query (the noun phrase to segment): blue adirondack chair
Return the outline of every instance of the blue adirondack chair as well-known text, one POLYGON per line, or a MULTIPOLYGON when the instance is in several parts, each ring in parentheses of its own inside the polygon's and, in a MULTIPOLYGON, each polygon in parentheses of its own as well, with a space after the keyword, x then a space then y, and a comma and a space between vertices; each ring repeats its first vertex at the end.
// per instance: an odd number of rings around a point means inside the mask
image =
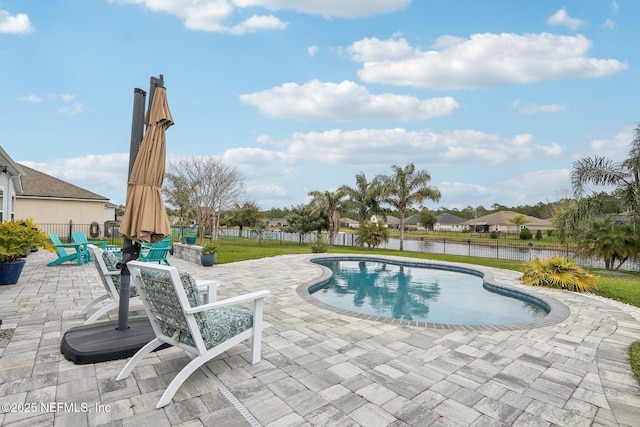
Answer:
POLYGON ((46 265, 49 266, 54 266, 69 261, 76 261, 79 266, 91 259, 86 247, 87 246, 80 243, 73 243, 63 244, 57 234, 49 232, 49 237, 52 242, 57 248, 57 259, 46 265), (73 252, 67 252, 68 248, 73 250, 73 252))
POLYGON ((144 262, 156 262, 160 264, 170 265, 167 259, 171 244, 171 238, 169 236, 158 242, 154 243, 147 248, 143 247, 138 260, 144 262))

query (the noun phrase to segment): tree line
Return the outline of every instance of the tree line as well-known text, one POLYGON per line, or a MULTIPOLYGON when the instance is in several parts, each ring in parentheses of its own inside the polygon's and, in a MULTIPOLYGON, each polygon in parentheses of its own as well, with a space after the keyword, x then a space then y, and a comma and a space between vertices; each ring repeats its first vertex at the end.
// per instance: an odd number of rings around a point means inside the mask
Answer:
POLYGON ((244 193, 244 183, 236 168, 225 165, 213 156, 195 157, 169 162, 163 189, 166 199, 180 218, 192 218, 206 229, 216 230, 221 223, 231 226, 259 228, 266 227, 262 219, 284 218, 287 222, 287 230, 303 233, 328 231, 330 246, 339 227, 341 216, 351 218, 359 222, 358 236, 359 244, 374 247, 388 237, 388 231, 380 224, 370 222, 373 215, 394 215, 400 219, 400 249, 403 250, 404 222, 407 216, 418 212, 422 225, 434 224, 437 214, 448 213, 468 219, 503 210, 508 210, 552 221, 560 239, 574 241, 585 254, 604 258, 607 268, 618 268, 628 259, 640 254, 640 217, 636 215, 640 207, 640 126, 637 126, 627 158, 620 163, 604 156, 584 157, 574 162, 571 174, 572 196, 548 203, 510 207, 496 203, 489 208, 482 206, 468 206, 462 210, 442 208, 432 211, 421 206, 426 199, 437 203, 441 197, 440 191, 430 184, 431 176, 427 170, 417 170, 413 162, 405 166, 392 165, 390 174, 380 174, 370 179, 362 172, 355 176, 355 186, 343 185, 335 190, 315 190, 308 193, 310 202, 285 209, 271 209, 263 212, 255 202, 242 200, 244 193), (614 187, 612 192, 588 192, 589 184, 614 187))

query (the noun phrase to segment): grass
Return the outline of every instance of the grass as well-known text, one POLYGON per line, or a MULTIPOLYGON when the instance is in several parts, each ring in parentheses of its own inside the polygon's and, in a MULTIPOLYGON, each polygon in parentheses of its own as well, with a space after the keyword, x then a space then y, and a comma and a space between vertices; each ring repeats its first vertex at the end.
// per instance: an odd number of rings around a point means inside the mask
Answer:
POLYGON ((629 362, 634 375, 640 385, 640 341, 636 341, 630 346, 629 351, 629 362))

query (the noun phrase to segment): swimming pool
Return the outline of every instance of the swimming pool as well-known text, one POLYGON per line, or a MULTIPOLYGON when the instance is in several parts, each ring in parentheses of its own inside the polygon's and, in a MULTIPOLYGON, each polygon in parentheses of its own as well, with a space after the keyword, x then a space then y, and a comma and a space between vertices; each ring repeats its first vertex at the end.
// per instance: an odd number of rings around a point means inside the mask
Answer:
POLYGON ((354 313, 419 323, 467 325, 500 325, 532 322, 545 317, 551 310, 547 303, 530 295, 492 284, 483 279, 483 272, 455 266, 370 258, 339 257, 335 258, 316 258, 311 261, 329 269, 332 273, 329 277, 310 287, 309 291, 313 297, 325 304, 354 313))

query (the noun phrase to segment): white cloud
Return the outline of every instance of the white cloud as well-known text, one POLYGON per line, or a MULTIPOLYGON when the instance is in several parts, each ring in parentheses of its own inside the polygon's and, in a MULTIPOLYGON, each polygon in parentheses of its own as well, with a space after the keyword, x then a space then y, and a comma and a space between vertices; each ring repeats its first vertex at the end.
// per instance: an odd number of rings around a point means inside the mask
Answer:
POLYGON ((422 100, 412 96, 398 95, 387 93, 379 95, 370 94, 366 88, 350 81, 344 81, 338 84, 321 82, 316 79, 302 85, 295 83, 287 83, 268 90, 240 96, 241 102, 256 106, 262 113, 272 117, 287 117, 302 120, 330 120, 341 121, 371 119, 422 120, 437 116, 448 115, 460 106, 452 97, 433 98, 422 100))
POLYGON ((270 10, 283 10, 290 9, 302 13, 330 17, 353 18, 365 17, 392 12, 405 8, 411 3, 411 0, 351 0, 347 1, 341 0, 307 0, 303 1, 297 0, 233 0, 234 4, 240 7, 261 6, 270 10))
POLYGON ((254 15, 239 24, 232 24, 230 20, 237 6, 232 1, 222 0, 108 0, 111 2, 135 4, 141 5, 154 12, 160 12, 175 16, 181 20, 186 29, 201 31, 227 33, 239 35, 269 29, 284 29, 287 25, 275 16, 269 15, 254 15))
POLYGON ((160 12, 175 16, 181 19, 185 28, 200 31, 228 33, 238 35, 256 32, 262 30, 281 30, 286 28, 287 24, 274 15, 254 15, 240 23, 234 24, 232 20, 234 13, 248 7, 261 7, 268 10, 274 11, 291 9, 301 13, 334 17, 352 18, 363 17, 392 12, 406 7, 412 0, 352 0, 348 1, 336 0, 308 0, 303 2, 295 0, 108 0, 116 3, 141 5, 154 12, 160 12))
POLYGON ((567 13, 565 9, 560 9, 548 18, 547 23, 550 25, 563 25, 568 27, 574 31, 576 31, 580 26, 584 25, 584 21, 576 18, 571 18, 567 13))
POLYGON ((76 102, 68 105, 66 105, 58 109, 58 112, 62 114, 74 115, 79 114, 85 111, 87 107, 86 106, 85 104, 80 103, 76 102))
POLYGON ((440 49, 427 51, 411 48, 404 38, 382 41, 375 39, 363 39, 346 48, 353 59, 364 64, 357 75, 365 82, 442 89, 467 89, 482 88, 539 81, 609 76, 627 68, 627 64, 611 59, 588 58, 587 53, 592 46, 591 42, 582 35, 570 36, 559 36, 547 33, 518 35, 510 33, 495 34, 494 33, 473 34, 469 39, 446 37, 438 39, 435 43, 440 49))
MULTIPOLYGON (((394 129, 364 129, 349 131, 337 129, 321 132, 297 133, 287 140, 279 154, 286 157, 290 164, 298 164, 311 159, 330 164, 363 167, 378 167, 396 163, 400 164, 409 161, 428 164, 481 164, 491 166, 534 158, 555 158, 563 155, 563 148, 554 143, 549 146, 535 145, 532 135, 524 134, 508 139, 474 130, 457 130, 438 133, 427 130, 416 131, 398 128, 394 129)), ((242 161, 242 157, 238 157, 238 161, 242 161)))
POLYGON ((608 19, 602 24, 603 29, 604 28, 609 29, 615 29, 617 25, 614 20, 608 19))
POLYGON ((591 149, 592 155, 605 156, 613 159, 617 161, 621 161, 628 157, 630 145, 634 138, 634 129, 630 127, 623 130, 610 138, 593 140, 589 145, 591 149))
POLYGON ((29 33, 34 31, 34 29, 27 14, 19 13, 13 16, 8 13, 10 12, 4 10, 0 10, 0 33, 14 33, 18 34, 25 33, 29 33))
POLYGON ((35 95, 31 94, 26 96, 18 97, 19 100, 28 102, 33 103, 38 103, 42 102, 42 98, 39 97, 35 95))
POLYGON ((317 53, 319 49, 318 46, 310 46, 309 48, 308 46, 307 52, 310 57, 314 57, 316 53, 317 53))
POLYGON ((519 102, 514 102, 514 106, 517 110, 519 112, 523 114, 535 114, 543 112, 557 112, 564 111, 568 109, 568 104, 546 104, 540 105, 536 103, 532 103, 521 106, 519 106, 519 102))

